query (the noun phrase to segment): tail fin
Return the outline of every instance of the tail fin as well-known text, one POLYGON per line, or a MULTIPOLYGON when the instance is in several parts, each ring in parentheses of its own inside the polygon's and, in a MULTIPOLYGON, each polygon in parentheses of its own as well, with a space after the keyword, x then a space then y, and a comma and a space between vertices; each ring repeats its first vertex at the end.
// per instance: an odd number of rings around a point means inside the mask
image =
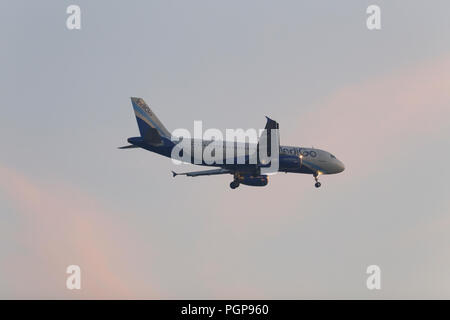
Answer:
POLYGON ((153 141, 160 140, 160 137, 171 138, 171 134, 152 111, 142 98, 131 97, 131 99, 136 118, 140 132, 141 136, 148 139, 149 141, 153 141), (157 134, 159 137, 155 137, 157 134))

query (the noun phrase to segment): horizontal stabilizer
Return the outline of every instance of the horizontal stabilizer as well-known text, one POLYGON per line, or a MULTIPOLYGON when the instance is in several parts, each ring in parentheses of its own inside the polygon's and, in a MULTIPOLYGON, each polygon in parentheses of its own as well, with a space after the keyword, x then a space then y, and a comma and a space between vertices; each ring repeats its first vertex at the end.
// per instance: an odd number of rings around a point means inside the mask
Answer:
POLYGON ((138 146, 132 145, 128 145, 126 146, 118 147, 118 149, 126 149, 139 148, 138 146))

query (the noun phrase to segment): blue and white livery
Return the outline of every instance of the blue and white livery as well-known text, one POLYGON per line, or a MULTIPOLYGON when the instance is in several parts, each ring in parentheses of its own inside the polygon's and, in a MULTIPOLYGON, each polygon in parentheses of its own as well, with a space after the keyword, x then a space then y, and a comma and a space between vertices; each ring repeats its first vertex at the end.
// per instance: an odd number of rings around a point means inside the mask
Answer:
MULTIPOLYGON (((315 180, 315 187, 319 188, 321 184, 318 180, 320 175, 336 174, 345 170, 344 164, 329 152, 319 149, 279 145, 278 172, 311 174, 315 180)), ((120 148, 120 149, 141 148, 171 158, 173 149, 178 142, 172 140, 171 134, 153 112, 142 98, 132 97, 131 100, 141 136, 128 138, 129 145, 120 148)), ((192 155, 190 163, 208 166, 217 168, 201 171, 180 173, 172 172, 173 176, 182 175, 193 177, 212 175, 229 174, 233 175, 233 180, 230 184, 231 189, 235 189, 241 184, 251 186, 266 186, 269 180, 267 174, 263 174, 261 169, 265 167, 259 160, 254 164, 238 162, 236 158, 231 162, 229 158, 221 163, 208 164, 204 161, 199 161, 192 155)), ((224 146, 223 153, 224 158, 230 153, 234 157, 239 154, 238 149, 245 152, 258 148, 253 143, 233 143, 231 149, 224 146)), ((204 148, 210 144, 219 142, 217 141, 197 140, 191 139, 190 143, 204 148)), ((267 133, 272 129, 279 129, 279 124, 268 117, 265 128, 267 133)))

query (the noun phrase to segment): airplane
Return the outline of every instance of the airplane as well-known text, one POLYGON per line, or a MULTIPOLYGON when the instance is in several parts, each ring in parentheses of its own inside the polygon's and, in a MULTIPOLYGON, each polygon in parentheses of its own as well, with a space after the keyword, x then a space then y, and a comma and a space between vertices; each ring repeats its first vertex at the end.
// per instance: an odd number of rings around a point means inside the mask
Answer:
MULTIPOLYGON (((278 143, 279 147, 278 172, 310 174, 314 177, 316 189, 320 187, 319 176, 323 175, 336 174, 344 171, 345 167, 342 161, 338 160, 334 155, 326 151, 314 148, 310 148, 287 146, 280 146, 278 143)), ((176 144, 176 140, 166 128, 142 98, 135 97, 131 97, 131 100, 140 133, 140 137, 131 137, 127 139, 129 144, 118 149, 124 149, 141 148, 161 155, 167 157, 172 158, 172 151, 176 144)), ((189 177, 193 177, 228 174, 233 175, 233 179, 230 185, 230 189, 236 189, 241 184, 249 186, 266 186, 268 183, 268 175, 262 173, 263 164, 259 161, 255 164, 241 164, 237 161, 225 161, 221 164, 216 163, 208 164, 201 160, 200 165, 206 166, 219 167, 214 169, 200 171, 179 173, 172 171, 173 177, 180 175, 184 175, 189 177)), ((232 150, 224 149, 223 155, 229 154, 238 155, 236 148, 245 148, 249 150, 249 142, 244 143, 235 143, 231 145, 232 150)), ((267 120, 265 130, 268 134, 274 129, 278 132, 279 124, 266 116, 267 120)), ((191 139, 190 144, 199 143, 204 149, 209 143, 213 143, 213 139, 208 141, 204 140, 198 141, 191 139)), ((190 155, 190 163, 198 164, 193 155, 190 155)), ((271 154, 269 150, 266 154, 271 154)))

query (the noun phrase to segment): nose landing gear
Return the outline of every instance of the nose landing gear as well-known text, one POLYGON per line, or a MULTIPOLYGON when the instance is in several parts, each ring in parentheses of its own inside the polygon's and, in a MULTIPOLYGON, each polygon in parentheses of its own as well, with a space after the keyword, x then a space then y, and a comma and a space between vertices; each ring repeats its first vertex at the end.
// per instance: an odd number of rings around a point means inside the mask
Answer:
POLYGON ((317 188, 318 188, 322 185, 321 184, 318 180, 318 176, 320 175, 320 172, 315 172, 317 173, 313 174, 315 181, 316 181, 315 186, 317 188))

